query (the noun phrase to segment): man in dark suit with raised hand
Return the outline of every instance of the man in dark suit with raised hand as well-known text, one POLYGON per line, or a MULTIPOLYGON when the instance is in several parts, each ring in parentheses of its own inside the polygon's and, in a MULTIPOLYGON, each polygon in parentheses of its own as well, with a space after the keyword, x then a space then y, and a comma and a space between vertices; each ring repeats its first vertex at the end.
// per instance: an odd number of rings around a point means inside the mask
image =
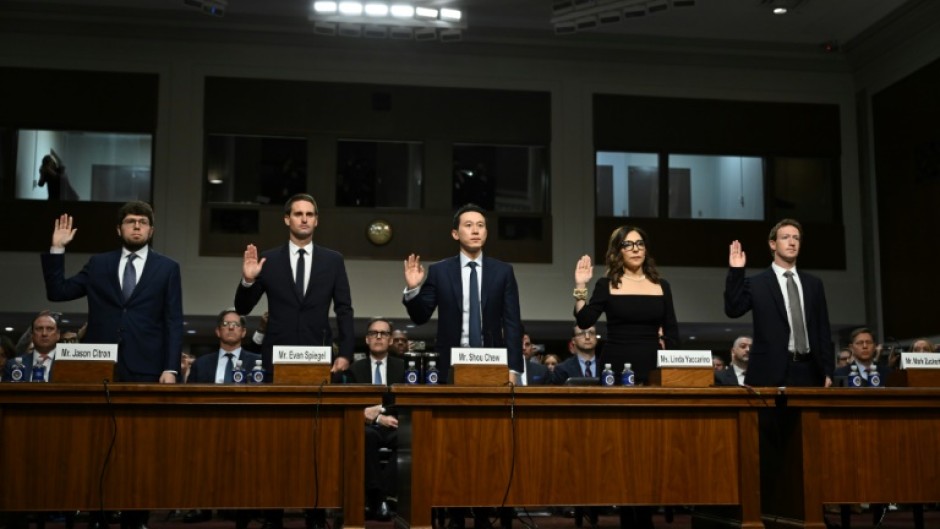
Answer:
POLYGON ((735 319, 752 310, 753 328, 753 339, 745 382, 750 386, 831 386, 834 360, 827 304, 822 281, 814 275, 795 269, 802 241, 802 226, 794 219, 783 219, 770 230, 768 244, 773 258, 772 267, 751 277, 745 277, 746 256, 739 241, 733 241, 729 249, 729 268, 724 294, 725 314, 735 319))
POLYGON ((411 254, 404 263, 406 289, 403 302, 412 321, 419 325, 426 323, 434 312, 438 311, 436 350, 439 354, 438 368, 447 374, 451 365, 451 349, 455 347, 506 347, 508 352, 508 366, 512 382, 519 384, 519 376, 523 371, 522 336, 518 287, 511 265, 482 254, 488 233, 484 209, 470 203, 461 208, 454 215, 451 236, 459 243, 460 251, 458 255, 431 265, 426 272, 417 255, 411 254))
POLYGON ((334 373, 346 370, 352 360, 354 342, 351 294, 343 257, 337 252, 313 243, 314 231, 318 224, 318 209, 314 198, 307 194, 298 194, 288 199, 284 209, 284 222, 289 232, 288 244, 264 252, 259 259, 258 250, 254 245, 248 245, 244 254, 242 279, 236 291, 234 306, 237 312, 243 315, 249 314, 263 295, 267 296, 269 318, 261 350, 262 359, 270 380, 273 346, 331 346, 334 339, 329 322, 329 310, 332 303, 337 325, 339 353, 331 367, 334 373))
POLYGON ((181 364, 183 321, 180 266, 175 261, 154 251, 149 245, 154 232, 154 215, 151 206, 145 202, 135 201, 124 204, 119 210, 116 230, 122 245, 121 249, 93 256, 79 273, 70 278, 64 278, 65 248, 77 233, 71 216, 64 214, 56 220, 50 252, 41 255, 47 298, 51 301, 68 301, 87 296, 88 310, 87 332, 82 340, 86 343, 118 343, 117 381, 174 383, 181 364))

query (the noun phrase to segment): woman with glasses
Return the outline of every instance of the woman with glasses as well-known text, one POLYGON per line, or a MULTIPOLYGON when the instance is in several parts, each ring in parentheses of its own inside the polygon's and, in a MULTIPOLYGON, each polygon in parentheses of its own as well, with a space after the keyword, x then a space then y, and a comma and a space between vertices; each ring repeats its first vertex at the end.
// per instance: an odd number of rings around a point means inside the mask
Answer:
POLYGON ((675 348, 678 344, 678 328, 669 283, 660 276, 649 250, 648 235, 639 227, 623 226, 613 231, 608 244, 605 276, 597 280, 589 301, 587 285, 593 277, 593 268, 590 256, 584 255, 578 261, 575 272, 575 315, 578 327, 587 328, 594 325, 602 313, 607 316, 607 340, 599 360, 599 364, 610 363, 618 379, 625 363, 631 363, 638 384, 646 384, 651 370, 655 367, 656 351, 661 348, 675 348))

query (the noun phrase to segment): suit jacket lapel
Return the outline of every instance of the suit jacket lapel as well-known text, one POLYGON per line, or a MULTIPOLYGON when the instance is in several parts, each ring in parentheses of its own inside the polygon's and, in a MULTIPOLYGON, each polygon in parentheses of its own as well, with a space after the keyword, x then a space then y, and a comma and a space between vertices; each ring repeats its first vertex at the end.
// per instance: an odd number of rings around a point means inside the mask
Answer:
POLYGON ((490 264, 490 260, 484 256, 483 261, 484 267, 486 271, 482 273, 481 292, 481 312, 485 315, 489 296, 491 289, 494 284, 495 280, 493 272, 493 268, 490 264))
POLYGON ((460 257, 457 256, 450 259, 447 263, 447 267, 446 272, 449 279, 447 282, 453 290, 454 297, 457 301, 457 306, 462 308, 463 304, 462 273, 460 262, 460 257))
MULTIPOLYGON (((295 275, 292 269, 291 264, 290 246, 286 243, 280 251, 283 263, 281 266, 282 272, 278 273, 274 272, 283 277, 287 278, 287 286, 294 292, 294 296, 301 305, 303 303, 303 299, 298 295, 295 280, 295 275)), ((309 263, 312 260, 308 258, 304 260, 309 263)), ((312 274, 310 283, 312 283, 312 274)), ((308 263, 307 266, 311 266, 308 263)))
POLYGON ((111 285, 112 293, 117 301, 118 299, 123 305, 124 301, 120 282, 118 278, 119 263, 122 255, 122 250, 117 250, 111 254, 107 260, 107 266, 106 273, 108 277, 107 281, 111 285))
POLYGON ((786 305, 776 274, 772 268, 770 268, 765 272, 767 280, 767 286, 771 291, 771 296, 776 306, 781 317, 789 323, 787 315, 786 305))

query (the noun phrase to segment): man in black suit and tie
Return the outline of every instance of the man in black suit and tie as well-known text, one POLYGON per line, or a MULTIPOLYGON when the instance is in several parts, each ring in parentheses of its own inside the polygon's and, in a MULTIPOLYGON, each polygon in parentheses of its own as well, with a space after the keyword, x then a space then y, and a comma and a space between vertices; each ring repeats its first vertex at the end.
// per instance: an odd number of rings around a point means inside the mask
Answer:
POLYGON ((65 248, 73 239, 77 231, 73 226, 73 217, 64 214, 56 220, 50 252, 41 255, 47 298, 51 301, 68 301, 84 297, 88 299, 88 321, 83 343, 118 343, 117 381, 174 383, 181 364, 183 320, 180 267, 175 261, 154 251, 149 245, 154 232, 154 215, 150 204, 138 201, 125 203, 119 210, 116 230, 122 244, 122 249, 93 256, 79 273, 70 278, 64 278, 65 248))
POLYGON ((553 371, 548 375, 548 383, 557 385, 564 384, 568 378, 577 377, 586 377, 600 380, 600 370, 596 362, 597 332, 594 326, 584 330, 574 325, 572 338, 569 344, 569 351, 573 354, 563 362, 557 365, 553 371))
MULTIPOLYGON (((383 399, 383 403, 365 409, 364 416, 367 425, 365 431, 365 484, 367 508, 367 517, 379 520, 387 520, 392 516, 387 501, 388 497, 394 494, 397 477, 397 462, 393 459, 388 463, 387 472, 383 472, 379 456, 381 448, 397 450, 398 420, 393 407, 394 402, 392 393, 388 393, 383 399)), ((389 354, 393 329, 390 321, 379 318, 369 322, 365 340, 369 350, 369 356, 353 363, 350 369, 350 374, 354 383, 388 385, 405 383, 405 370, 404 361, 389 354)))
POLYGON ((219 348, 218 352, 201 356, 191 365, 188 383, 233 383, 232 376, 238 361, 242 362, 242 368, 249 372, 258 360, 262 359, 260 355, 242 349, 242 341, 246 334, 246 319, 232 308, 222 311, 219 315, 215 332, 219 340, 219 348))
POLYGON ((244 254, 242 279, 237 289, 234 303, 236 311, 243 315, 249 314, 263 295, 267 295, 269 317, 261 351, 262 359, 270 381, 273 346, 331 346, 334 339, 328 318, 331 302, 336 318, 339 352, 333 363, 332 372, 337 373, 347 369, 352 359, 354 342, 351 294, 343 257, 337 252, 313 243, 314 231, 318 224, 318 209, 314 198, 307 194, 298 194, 288 199, 284 209, 284 222, 289 232, 288 244, 264 252, 259 259, 258 250, 254 245, 248 245, 244 254))
POLYGON ((419 325, 426 323, 434 312, 438 310, 436 349, 439 355, 438 366, 443 373, 449 373, 451 364, 451 349, 455 347, 506 347, 508 354, 509 379, 518 385, 520 375, 523 371, 522 336, 518 287, 511 265, 483 255, 483 250, 488 234, 484 209, 472 204, 460 207, 454 216, 451 236, 459 243, 460 253, 430 266, 426 272, 417 255, 411 254, 404 263, 406 288, 403 302, 412 321, 419 325))
POLYGON ((745 383, 750 386, 831 386, 834 360, 828 311, 823 284, 819 278, 795 268, 801 245, 802 227, 795 219, 783 219, 770 230, 769 245, 773 260, 771 268, 751 277, 745 277, 746 256, 739 241, 735 240, 730 246, 728 273, 724 295, 726 316, 737 318, 753 310, 753 341, 745 383))
POLYGON ((27 382, 32 380, 33 369, 35 365, 43 364, 43 377, 46 382, 51 381, 51 375, 57 344, 60 339, 60 332, 58 326, 58 316, 47 310, 39 313, 34 319, 30 328, 30 334, 32 345, 32 350, 24 354, 7 360, 4 367, 3 381, 13 381, 11 374, 18 358, 24 367, 23 378, 17 381, 27 382))
POLYGON ((741 336, 736 338, 731 349, 731 364, 726 368, 715 372, 715 385, 734 386, 743 386, 748 366, 750 348, 753 340, 748 336, 741 336))

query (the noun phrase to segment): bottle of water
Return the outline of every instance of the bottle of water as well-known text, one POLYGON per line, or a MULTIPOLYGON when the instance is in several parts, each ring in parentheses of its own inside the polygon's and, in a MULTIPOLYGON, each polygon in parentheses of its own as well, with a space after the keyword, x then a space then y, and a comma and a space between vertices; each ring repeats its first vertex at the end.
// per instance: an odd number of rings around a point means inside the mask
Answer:
POLYGON ((265 376, 265 371, 262 365, 262 360, 255 360, 255 366, 252 368, 249 379, 249 383, 256 384, 260 384, 264 382, 265 376))
POLYGON ((415 365, 415 361, 410 360, 406 369, 405 374, 405 379, 407 384, 414 385, 419 384, 419 375, 418 370, 415 365))
POLYGON ((436 361, 432 360, 428 362, 428 367, 425 379, 426 384, 431 385, 437 385, 439 382, 439 373, 436 367, 436 361))
POLYGON ((601 378, 601 385, 606 386, 615 386, 615 377, 611 367, 611 364, 607 363, 604 367, 601 378))
POLYGON ((880 374, 878 373, 877 366, 873 363, 870 368, 868 375, 868 385, 871 387, 883 387, 882 380, 880 374))
POLYGON ((45 382, 45 374, 46 368, 42 362, 38 362, 32 367, 31 382, 45 382))
POLYGON ((233 383, 238 384, 245 384, 247 381, 247 374, 243 366, 242 360, 238 359, 235 363, 235 366, 232 377, 233 383))
POLYGON ((631 363, 625 363, 623 371, 621 377, 621 383, 623 386, 630 387, 635 386, 635 377, 634 373, 631 368, 631 363))
POLYGON ((27 380, 27 371, 26 367, 23 363, 21 357, 16 357, 13 365, 11 369, 11 378, 10 376, 12 382, 23 382, 27 380))
POLYGON ((851 372, 848 378, 848 386, 854 388, 858 388, 863 386, 863 380, 858 370, 858 366, 855 364, 851 364, 851 372))

